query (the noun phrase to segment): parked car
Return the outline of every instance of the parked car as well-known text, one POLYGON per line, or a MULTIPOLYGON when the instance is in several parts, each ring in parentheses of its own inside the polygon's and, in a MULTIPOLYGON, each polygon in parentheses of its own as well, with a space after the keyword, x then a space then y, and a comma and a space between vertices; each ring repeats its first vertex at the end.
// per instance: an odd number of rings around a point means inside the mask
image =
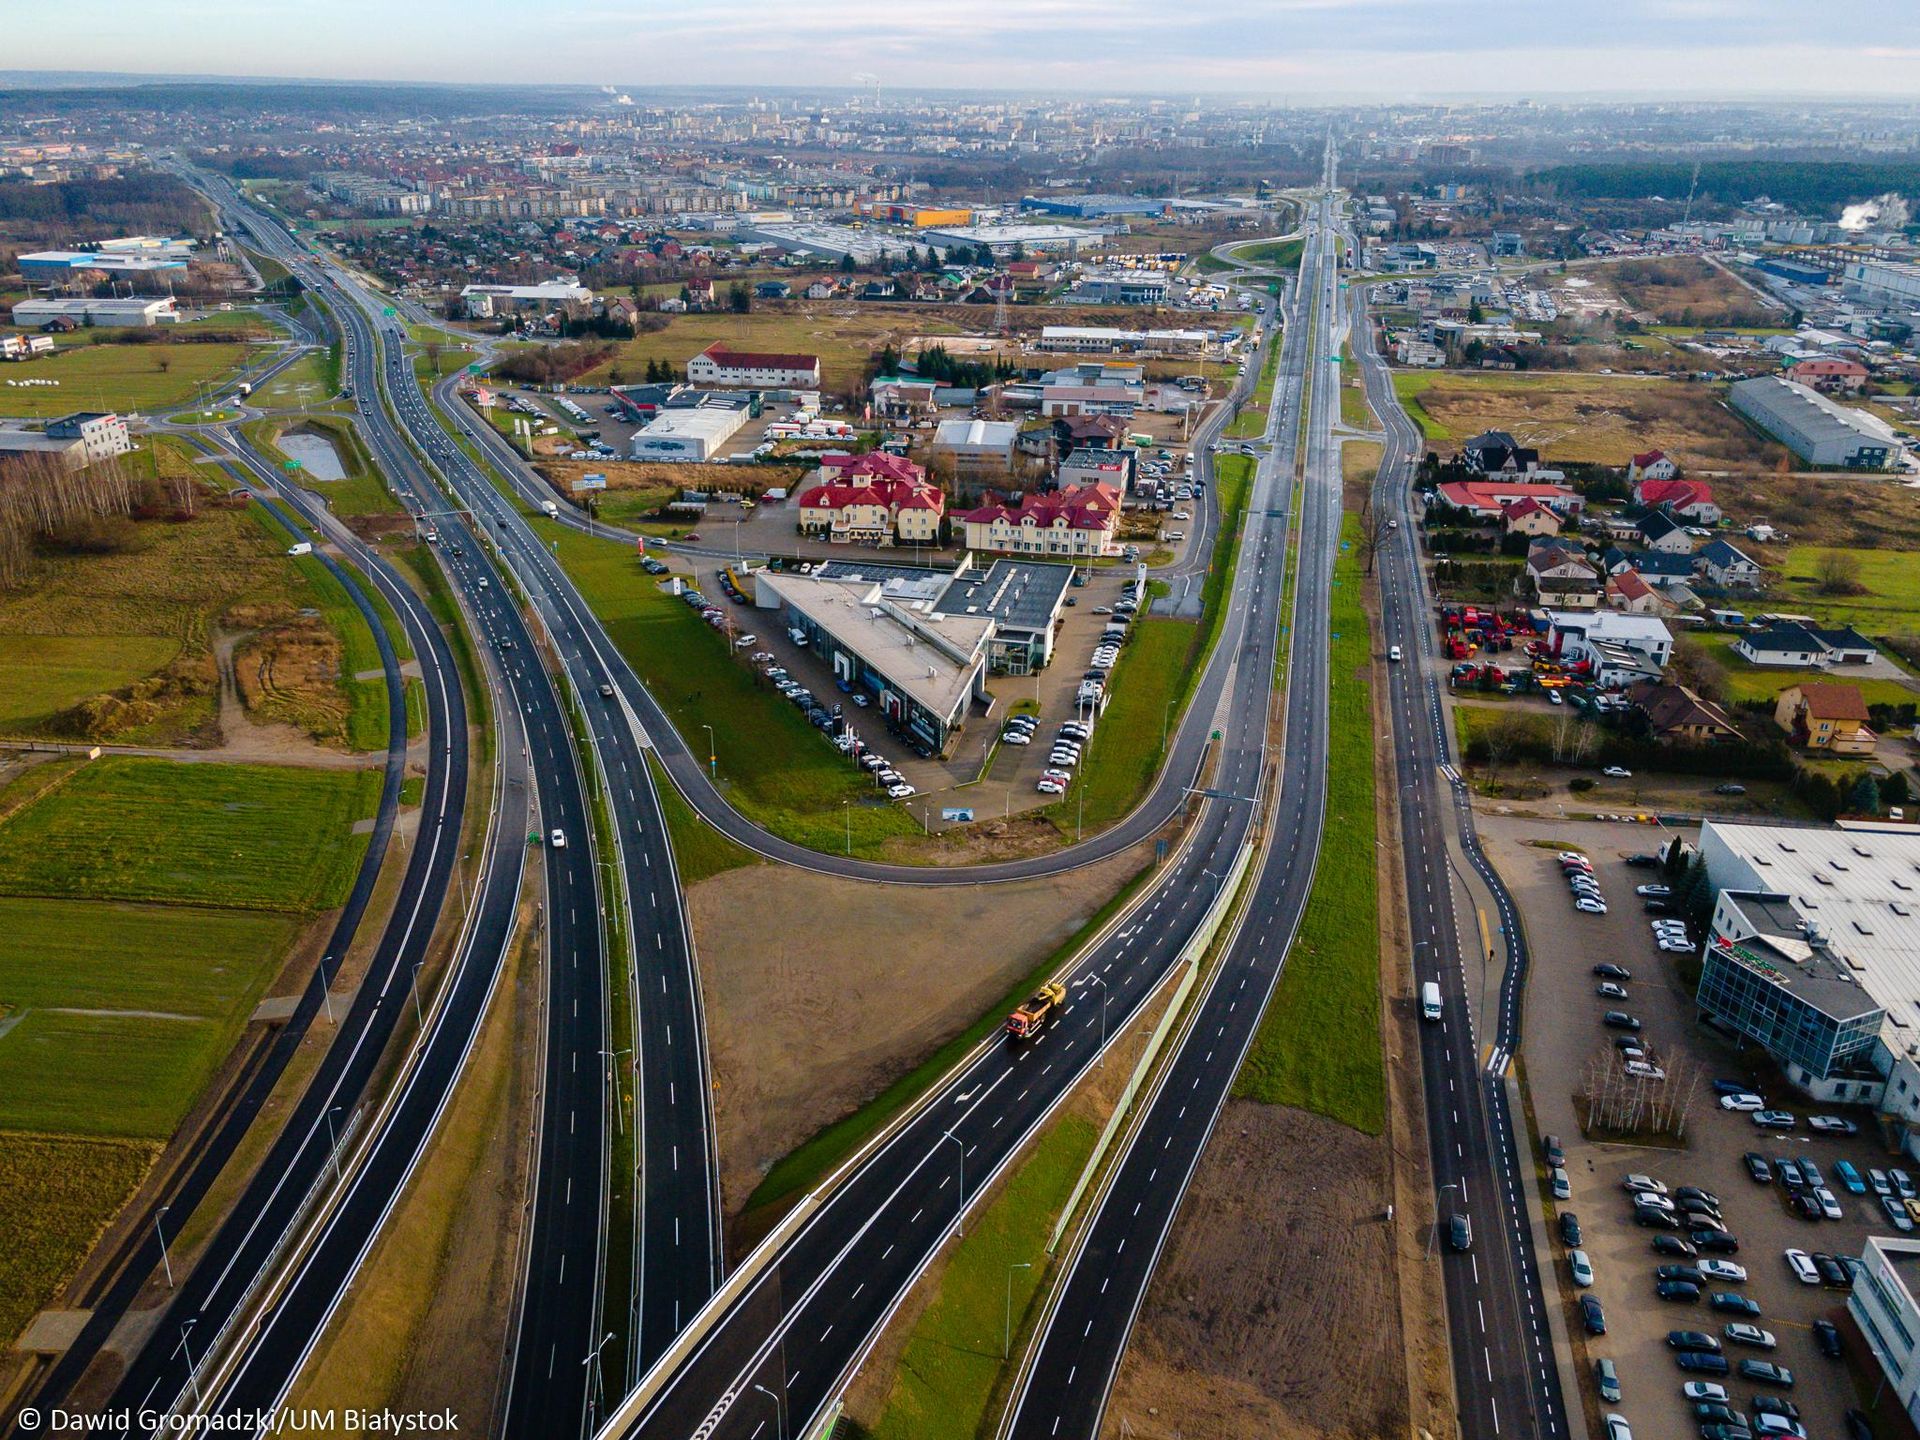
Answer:
POLYGON ((1848 1288, 1851 1284, 1851 1274, 1834 1255, 1823 1252, 1814 1252, 1811 1257, 1819 1273, 1824 1284, 1836 1288, 1848 1288))
POLYGON ((1858 1126, 1853 1122, 1840 1117, 1825 1115, 1809 1115, 1808 1120, 1809 1127, 1817 1133, 1851 1136, 1858 1134, 1858 1126))
POLYGON ((1608 778, 1623 779, 1631 778, 1632 772, 1624 767, 1614 766, 1607 766, 1602 769, 1602 775, 1608 778))
POLYGON ((1663 1195, 1668 1194, 1668 1186, 1650 1176, 1638 1172, 1625 1175, 1621 1182, 1622 1188, 1630 1192, 1663 1195))
POLYGON ((1638 1032, 1642 1027, 1642 1023, 1637 1017, 1625 1012, 1614 1010, 1605 1013, 1602 1018, 1603 1024, 1609 1027, 1638 1032))
POLYGON ((1684 1303, 1697 1303, 1702 1292, 1699 1286, 1685 1281, 1673 1280, 1657 1282, 1655 1288, 1656 1297, 1665 1301, 1684 1303))
POLYGON ((1869 1182, 1875 1194, 1882 1197, 1887 1197, 1894 1193, 1890 1180, 1885 1172, 1876 1167, 1870 1167, 1867 1173, 1869 1182))
POLYGON ((1657 1266, 1654 1273, 1657 1281, 1666 1282, 1681 1282, 1700 1287, 1705 1285, 1705 1277, 1702 1271, 1695 1266, 1670 1263, 1657 1266))
POLYGON ((1685 1383, 1681 1386, 1683 1397, 1692 1402, 1725 1404, 1729 1402, 1730 1396, 1725 1387, 1712 1382, 1694 1381, 1685 1383))
POLYGON ((1700 1261, 1698 1267, 1702 1274, 1710 1278, 1724 1282, 1743 1283, 1749 1278, 1745 1267, 1730 1261, 1708 1258, 1700 1261))
POLYGON ((1616 1412, 1609 1412, 1604 1416, 1605 1440, 1633 1440, 1632 1432, 1629 1424, 1625 1418, 1616 1412))
POLYGON ((1558 1214, 1558 1227, 1563 1245, 1576 1248, 1582 1243, 1581 1229, 1575 1212, 1563 1210, 1558 1214))
POLYGON ((1807 1252, 1796 1248, 1789 1248, 1783 1252, 1783 1257, 1797 1280, 1806 1285, 1818 1285, 1820 1281, 1819 1272, 1807 1252))
POLYGON ((1773 1333, 1753 1324, 1745 1322, 1730 1322, 1723 1327, 1723 1336, 1730 1342, 1771 1351, 1777 1347, 1777 1340, 1773 1333))
POLYGON ((1652 1241, 1652 1249, 1659 1254, 1691 1258, 1697 1256, 1698 1251, 1690 1242, 1675 1235, 1663 1234, 1654 1237, 1652 1241))
POLYGON ((1839 1330, 1830 1320, 1818 1319, 1812 1325, 1813 1340, 1823 1356, 1832 1359, 1842 1358, 1843 1344, 1839 1330))
POLYGON ((1596 1388, 1601 1400, 1607 1403, 1618 1403, 1622 1397, 1616 1366, 1612 1359, 1603 1357, 1594 1361, 1594 1368, 1596 1388))
POLYGON ((1594 1282, 1594 1274, 1590 1259, 1584 1250, 1576 1249, 1569 1252, 1568 1259, 1573 1283, 1579 1287, 1590 1287, 1594 1282))
POLYGON ((1709 1352, 1683 1351, 1675 1354, 1675 1365, 1683 1371, 1692 1373, 1725 1376, 1731 1373, 1729 1363, 1723 1355, 1709 1352))
POLYGON ((1895 1229, 1904 1233, 1914 1230, 1914 1223, 1902 1202, 1892 1196, 1881 1196, 1882 1206, 1895 1229))
POLYGON ((1843 1158, 1835 1162, 1835 1172, 1841 1183, 1851 1194, 1858 1195, 1865 1194, 1868 1187, 1865 1180, 1854 1165, 1848 1160, 1843 1158))
POLYGON ((1793 1389, 1796 1380, 1791 1370, 1774 1362, 1751 1359, 1742 1359, 1739 1364, 1739 1372, 1743 1378, 1759 1383, 1775 1385, 1784 1389, 1793 1389))
POLYGON ((1704 1253, 1729 1254, 1739 1253, 1740 1245, 1737 1237, 1723 1231, 1719 1232, 1697 1228, 1690 1231, 1688 1237, 1698 1250, 1704 1253))
POLYGON ((1601 997, 1613 999, 1624 1000, 1628 999, 1628 993, 1624 986, 1614 982, 1602 982, 1596 988, 1596 993, 1601 997))
POLYGON ((1746 1296, 1734 1291, 1715 1291, 1708 1297, 1709 1308, 1721 1313, 1739 1315, 1750 1319, 1759 1317, 1762 1312, 1758 1303, 1746 1296))
POLYGON ((1663 884, 1654 883, 1641 885, 1636 887, 1636 894, 1642 898, 1653 898, 1666 899, 1671 898, 1673 892, 1670 887, 1663 884))
POLYGON ((1694 1351, 1718 1354, 1721 1350, 1720 1342, 1714 1337, 1703 1332, 1684 1330, 1675 1330, 1667 1332, 1666 1343, 1670 1348, 1679 1351, 1694 1351))
POLYGON ((1790 1130, 1796 1127, 1796 1119, 1792 1113, 1778 1110, 1761 1110, 1751 1114, 1750 1119, 1756 1127, 1764 1129, 1790 1130))
POLYGON ((1597 976, 1620 981, 1631 980, 1631 972, 1626 967, 1610 962, 1603 962, 1592 967, 1592 973, 1597 976))
POLYGON ((1584 1328, 1589 1335, 1597 1336, 1606 1334, 1606 1323, 1604 1310, 1598 1299, 1591 1295, 1585 1295, 1579 1298, 1584 1328))
POLYGON ((1749 1151, 1742 1156, 1743 1162, 1751 1179, 1758 1184, 1770 1184, 1772 1180, 1772 1171, 1764 1157, 1755 1152, 1749 1151))

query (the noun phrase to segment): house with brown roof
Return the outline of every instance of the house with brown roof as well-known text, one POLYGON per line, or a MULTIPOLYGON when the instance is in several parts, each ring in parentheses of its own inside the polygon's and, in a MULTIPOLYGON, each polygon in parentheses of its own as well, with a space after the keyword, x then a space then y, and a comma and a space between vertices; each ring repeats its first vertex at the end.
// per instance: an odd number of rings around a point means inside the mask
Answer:
POLYGON ((1635 570, 1627 568, 1610 575, 1606 580, 1605 597, 1607 605, 1624 613, 1661 616, 1673 613, 1676 606, 1652 586, 1635 570))
POLYGON ((1742 733, 1723 709, 1684 685, 1644 680, 1629 687, 1624 696, 1631 707, 1646 719, 1651 735, 1663 742, 1682 741, 1696 745, 1743 739, 1742 733))
POLYGON ((1837 755, 1871 755, 1877 746, 1877 735, 1868 727, 1868 708, 1857 686, 1843 683, 1805 683, 1788 687, 1779 695, 1773 717, 1795 746, 1837 755))
POLYGON ((1562 524, 1556 514, 1531 496, 1525 496, 1504 507, 1501 515, 1503 532, 1509 534, 1518 533, 1537 538, 1558 535, 1562 524))

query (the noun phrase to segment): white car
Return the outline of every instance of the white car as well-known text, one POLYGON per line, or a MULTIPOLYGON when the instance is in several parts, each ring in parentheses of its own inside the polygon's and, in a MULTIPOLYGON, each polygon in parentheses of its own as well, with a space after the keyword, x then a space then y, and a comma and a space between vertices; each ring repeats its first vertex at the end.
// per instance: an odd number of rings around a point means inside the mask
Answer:
POLYGON ((1043 778, 1035 784, 1038 792, 1050 795, 1059 795, 1064 794, 1065 786, 1058 782, 1043 778))
POLYGON ((1623 1177, 1621 1182, 1622 1188, 1630 1192, 1663 1195, 1668 1194, 1668 1187, 1663 1183, 1643 1173, 1631 1173, 1623 1177))
POLYGON ((1729 1322, 1723 1332, 1729 1341, 1766 1350, 1776 1349, 1777 1341, 1773 1333, 1751 1323, 1739 1322, 1729 1322))
POLYGON ((1711 1257, 1702 1257, 1693 1262, 1694 1267, 1710 1279, 1739 1283, 1747 1281, 1748 1273, 1743 1266, 1727 1260, 1711 1257))
POLYGON ((1590 858, 1580 852, 1565 851, 1557 853, 1556 859, 1564 864, 1568 863, 1591 864, 1590 858))
POLYGON ((566 836, 564 830, 555 827, 550 834, 550 847, 556 849, 562 849, 566 847, 566 836))
POLYGON ((1818 1286, 1821 1282, 1819 1271, 1806 1251, 1795 1248, 1784 1250, 1784 1258, 1797 1279, 1803 1284, 1818 1286))
POLYGON ((1624 1000, 1629 999, 1626 987, 1611 981, 1602 983, 1596 987, 1596 993, 1605 998, 1624 1000))
POLYGON ((1043 771, 1044 777, 1064 784, 1071 781, 1072 777, 1071 772, 1057 768, 1050 768, 1043 771))
POLYGON ((1603 767, 1602 773, 1606 778, 1624 779, 1631 778, 1632 772, 1625 768, 1617 766, 1603 767))
POLYGON ((917 793, 915 787, 904 782, 900 782, 889 785, 887 792, 890 798, 898 800, 909 798, 917 793))
POLYGON ((1729 1399, 1729 1394, 1725 1387, 1717 1383, 1705 1381, 1690 1381, 1682 1385, 1682 1392, 1685 1399, 1696 1402, 1712 1402, 1726 1404, 1729 1399))
POLYGON ((1694 948, 1691 944, 1677 940, 1661 939, 1658 947, 1663 953, 1682 954, 1691 954, 1694 948))
POLYGON ((1634 1058, 1627 1060, 1624 1066, 1625 1073, 1639 1078, 1657 1081, 1665 1081, 1666 1071, 1642 1059, 1634 1058))
POLYGON ((1606 1440, 1633 1440, 1632 1432, 1629 1424, 1623 1416, 1616 1412, 1608 1412, 1605 1417, 1606 1440))
POLYGON ((1568 1252, 1568 1257, 1573 1283, 1580 1287, 1590 1287, 1594 1282, 1594 1274, 1590 1259, 1583 1249, 1575 1249, 1568 1252))
POLYGON ((1586 897, 1581 897, 1575 901, 1575 909, 1584 913, 1605 915, 1609 911, 1603 901, 1586 897))
POLYGON ((1022 731, 1005 732, 1001 737, 1001 743, 1014 746, 1026 746, 1032 743, 1030 735, 1022 731))
POLYGON ((1815 1187, 1811 1193, 1819 1205, 1825 1219, 1836 1221, 1843 1219, 1843 1211, 1832 1191, 1825 1187, 1815 1187))
POLYGON ((1760 1095, 1748 1091, 1721 1096, 1720 1105, 1723 1110, 1745 1113, 1757 1112, 1766 1109, 1766 1103, 1760 1095))
POLYGON ((1402 658, 1401 646, 1395 645, 1390 647, 1388 659, 1392 662, 1399 662, 1402 658))

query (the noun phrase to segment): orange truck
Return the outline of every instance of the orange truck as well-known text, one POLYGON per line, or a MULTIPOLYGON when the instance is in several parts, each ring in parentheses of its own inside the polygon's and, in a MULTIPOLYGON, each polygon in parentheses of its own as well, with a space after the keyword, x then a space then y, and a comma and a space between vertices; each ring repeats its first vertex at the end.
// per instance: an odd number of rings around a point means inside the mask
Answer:
POLYGON ((1015 1038, 1029 1038, 1041 1032, 1055 1013, 1065 1009, 1066 987, 1056 982, 1046 983, 1031 997, 1011 1013, 1005 1025, 1006 1031, 1015 1038))

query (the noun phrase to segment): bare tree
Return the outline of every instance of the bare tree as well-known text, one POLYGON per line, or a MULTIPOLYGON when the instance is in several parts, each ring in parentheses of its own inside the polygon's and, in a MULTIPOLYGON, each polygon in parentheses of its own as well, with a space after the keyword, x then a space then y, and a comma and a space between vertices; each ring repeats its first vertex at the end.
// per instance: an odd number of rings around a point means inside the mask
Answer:
POLYGON ((1374 511, 1370 494, 1363 502, 1357 521, 1359 535, 1358 550, 1364 565, 1364 574, 1371 577, 1374 573, 1378 554, 1386 542, 1390 529, 1388 521, 1374 511))
POLYGON ((1858 594, 1862 588, 1860 582, 1861 567, 1857 555, 1848 550, 1828 549, 1821 553, 1817 562, 1816 572, 1821 592, 1828 595, 1858 594))

